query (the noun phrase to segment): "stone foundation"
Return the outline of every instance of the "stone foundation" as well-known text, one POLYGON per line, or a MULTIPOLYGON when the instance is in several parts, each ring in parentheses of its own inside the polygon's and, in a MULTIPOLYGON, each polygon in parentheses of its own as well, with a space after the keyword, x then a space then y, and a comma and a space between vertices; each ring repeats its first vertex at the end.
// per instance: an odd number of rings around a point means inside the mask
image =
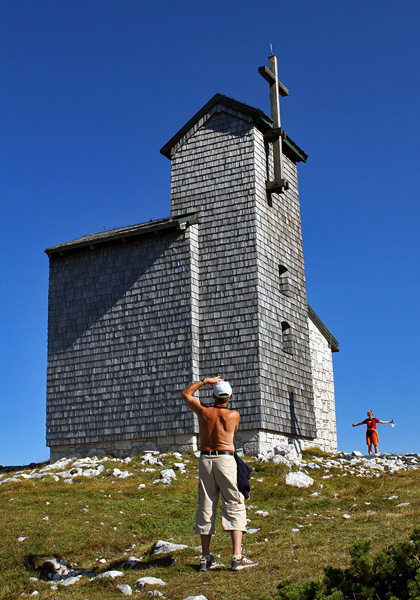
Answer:
MULTIPOLYGON (((161 452, 196 452, 199 448, 199 439, 197 434, 187 434, 183 435, 127 440, 117 440, 104 443, 79 444, 54 446, 50 447, 50 463, 55 462, 61 458, 82 458, 88 456, 110 456, 120 458, 138 455, 147 450, 153 450, 161 452)), ((254 430, 239 430, 235 436, 235 446, 237 450, 243 451, 244 454, 256 456, 262 452, 271 450, 280 443, 293 443, 297 445, 298 450, 316 446, 324 449, 318 440, 305 440, 293 438, 271 431, 254 430)))
POLYGON ((198 436, 195 434, 182 434, 184 435, 166 436, 128 440, 119 440, 96 443, 82 444, 74 444, 54 446, 50 446, 50 463, 55 462, 61 458, 82 458, 88 456, 103 456, 105 455, 120 458, 139 455, 146 450, 157 450, 161 452, 182 451, 196 451, 198 448, 198 436))

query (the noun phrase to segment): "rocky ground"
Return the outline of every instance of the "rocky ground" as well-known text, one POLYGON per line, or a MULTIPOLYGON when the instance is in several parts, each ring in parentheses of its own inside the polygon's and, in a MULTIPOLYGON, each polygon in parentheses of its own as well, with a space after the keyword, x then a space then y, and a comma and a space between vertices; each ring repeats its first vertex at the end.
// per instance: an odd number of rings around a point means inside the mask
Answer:
MULTIPOLYGON (((380 454, 372 456, 363 455, 359 452, 346 453, 342 452, 328 456, 313 456, 309 459, 304 457, 297 446, 290 444, 280 444, 271 450, 261 453, 258 457, 250 459, 250 464, 269 462, 286 466, 285 484, 301 488, 310 488, 314 483, 310 473, 322 469, 323 474, 320 479, 348 476, 370 478, 378 477, 386 473, 396 473, 400 471, 415 470, 420 468, 420 454, 380 454)), ((64 482, 71 485, 76 477, 127 479, 135 474, 129 469, 132 458, 120 459, 107 457, 99 458, 93 456, 80 459, 66 458, 51 464, 33 465, 16 471, 6 467, 0 475, 0 486, 9 483, 18 483, 30 479, 35 480, 50 479, 64 482)), ((69 586, 75 584, 83 577, 117 579, 124 575, 123 571, 110 570, 99 575, 93 571, 74 569, 62 560, 52 559, 45 561, 40 570, 40 579, 50 584, 54 590, 61 586, 69 586)), ((188 473, 189 459, 179 453, 161 454, 162 455, 145 454, 140 464, 140 471, 155 471, 157 476, 152 485, 162 484, 169 487, 174 480, 188 473), (170 464, 172 468, 165 468, 165 463, 170 464)), ((164 593, 158 588, 163 588, 168 582, 152 577, 142 577, 135 582, 135 589, 148 591, 151 595, 164 598, 164 593)), ((153 546, 153 554, 162 554, 188 548, 183 544, 175 544, 159 539, 153 546)), ((142 561, 140 557, 131 556, 120 568, 127 570, 135 568, 142 561)), ((133 588, 127 584, 117 584, 123 595, 133 595, 133 588)), ((259 510, 256 506, 248 505, 248 509, 264 517, 264 511, 259 510)), ((205 596, 190 596, 183 600, 206 600, 205 596)), ((249 528, 248 533, 253 534, 260 530, 249 528)), ((397 501, 398 496, 390 496, 388 500, 397 501)), ((351 518, 350 514, 343 514, 341 518, 351 518)), ((137 489, 142 489, 146 486, 142 482, 137 489)), ((320 492, 315 490, 312 495, 317 496, 320 492)), ((26 538, 22 537, 17 540, 22 543, 26 538)), ((406 506, 406 502, 396 506, 406 506)))

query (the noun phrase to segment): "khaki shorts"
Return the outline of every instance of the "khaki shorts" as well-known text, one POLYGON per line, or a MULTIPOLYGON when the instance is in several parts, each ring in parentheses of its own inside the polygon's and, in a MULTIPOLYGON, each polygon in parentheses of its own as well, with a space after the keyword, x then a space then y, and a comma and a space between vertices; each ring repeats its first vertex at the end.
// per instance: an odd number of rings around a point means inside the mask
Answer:
POLYGON ((246 531, 246 513, 244 497, 237 487, 237 465, 233 455, 209 456, 201 455, 199 463, 199 475, 198 506, 196 517, 195 534, 211 535, 215 534, 215 521, 219 494, 222 498, 222 527, 224 531, 235 530, 246 531))

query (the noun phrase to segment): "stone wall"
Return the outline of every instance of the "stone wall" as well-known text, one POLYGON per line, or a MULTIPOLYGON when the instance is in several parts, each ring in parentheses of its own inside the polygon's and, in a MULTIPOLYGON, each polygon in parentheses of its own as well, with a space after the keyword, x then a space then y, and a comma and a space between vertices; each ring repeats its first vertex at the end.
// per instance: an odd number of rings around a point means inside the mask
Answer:
POLYGON ((327 452, 335 452, 337 448, 336 415, 332 352, 327 340, 312 321, 308 319, 310 338, 310 344, 315 410, 317 431, 317 437, 310 443, 307 444, 310 446, 316 446, 327 452))

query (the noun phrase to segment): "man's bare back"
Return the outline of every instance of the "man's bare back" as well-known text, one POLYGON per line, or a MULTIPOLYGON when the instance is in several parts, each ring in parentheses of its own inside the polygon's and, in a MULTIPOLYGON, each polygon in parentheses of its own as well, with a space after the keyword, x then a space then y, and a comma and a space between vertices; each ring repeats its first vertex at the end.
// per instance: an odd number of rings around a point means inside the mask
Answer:
POLYGON ((202 410, 198 413, 200 441, 200 447, 201 451, 216 450, 228 450, 233 451, 235 450, 233 442, 234 435, 237 431, 240 416, 238 412, 234 410, 229 410, 224 407, 218 407, 213 406, 209 407, 202 407, 202 410))
MULTIPOLYGON (((229 398, 225 400, 215 400, 215 406, 205 406, 196 398, 192 395, 204 384, 200 381, 192 384, 183 391, 183 397, 188 406, 197 414, 199 422, 200 446, 201 451, 222 450, 234 451, 233 439, 238 427, 240 416, 237 410, 230 410, 226 408, 229 398)), ((207 383, 213 386, 218 382, 223 380, 219 377, 206 378, 207 383)))

